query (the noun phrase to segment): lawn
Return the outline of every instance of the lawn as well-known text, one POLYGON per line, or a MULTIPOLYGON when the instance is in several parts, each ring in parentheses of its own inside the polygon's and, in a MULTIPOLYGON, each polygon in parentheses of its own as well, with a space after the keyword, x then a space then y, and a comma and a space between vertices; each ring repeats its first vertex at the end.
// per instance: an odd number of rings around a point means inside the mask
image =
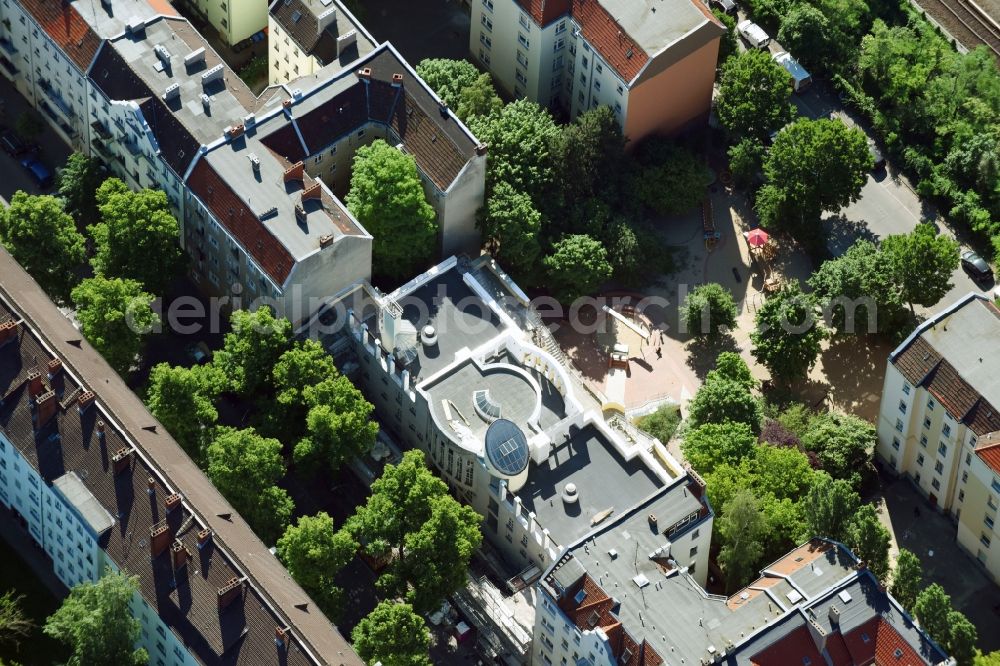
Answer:
POLYGON ((20 648, 12 645, 0 645, 0 664, 18 663, 24 666, 50 666, 57 663, 64 663, 70 654, 63 645, 44 635, 41 629, 46 617, 56 610, 61 603, 34 574, 32 570, 19 555, 4 541, 0 539, 0 590, 16 589, 18 593, 25 595, 20 604, 26 613, 37 625, 32 634, 21 641, 20 648))

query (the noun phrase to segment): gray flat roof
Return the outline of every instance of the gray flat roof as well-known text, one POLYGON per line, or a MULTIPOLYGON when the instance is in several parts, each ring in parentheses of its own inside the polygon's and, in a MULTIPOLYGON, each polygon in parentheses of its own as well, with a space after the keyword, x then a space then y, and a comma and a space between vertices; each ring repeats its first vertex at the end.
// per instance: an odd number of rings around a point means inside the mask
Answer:
POLYGON ((632 39, 651 56, 659 52, 667 46, 697 27, 709 20, 695 5, 692 0, 600 0, 602 6, 613 16, 632 39))
POLYGON ((983 299, 974 298, 923 332, 921 336, 927 342, 956 369, 959 374, 988 401, 994 405, 1000 405, 1000 359, 990 352, 1000 338, 1000 318, 983 299))
POLYGON ((53 480, 52 484, 60 493, 76 510, 93 530, 94 534, 99 536, 112 527, 116 523, 114 519, 85 485, 75 471, 71 471, 53 480))
POLYGON ((804 594, 806 598, 811 599, 833 585, 840 581, 854 569, 855 561, 847 552, 840 548, 832 548, 823 552, 818 558, 790 574, 789 577, 794 586, 804 594))
POLYGON ((595 425, 588 425, 583 428, 572 427, 569 441, 555 442, 551 455, 540 465, 530 463, 527 484, 515 493, 528 511, 534 511, 541 526, 548 529, 554 541, 561 546, 568 546, 592 530, 591 518, 610 508, 619 513, 628 510, 663 486, 656 476, 637 458, 630 461, 625 461, 595 425), (575 484, 580 497, 577 503, 569 505, 562 503, 561 494, 568 483, 575 484))
POLYGON ((123 34, 126 23, 134 19, 147 20, 158 14, 146 0, 114 0, 113 11, 109 12, 102 3, 89 0, 76 0, 71 4, 101 38, 107 39, 123 34))

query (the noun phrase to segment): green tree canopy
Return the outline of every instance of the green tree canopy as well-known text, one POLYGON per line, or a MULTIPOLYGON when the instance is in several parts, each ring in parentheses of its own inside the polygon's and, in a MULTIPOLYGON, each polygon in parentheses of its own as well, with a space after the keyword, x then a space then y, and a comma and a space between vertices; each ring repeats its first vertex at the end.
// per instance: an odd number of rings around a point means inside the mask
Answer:
POLYGON ((239 430, 228 427, 218 427, 212 442, 206 448, 205 457, 207 465, 206 472, 212 482, 254 529, 260 538, 267 543, 274 543, 290 520, 294 505, 287 492, 275 484, 285 475, 285 465, 281 453, 281 443, 275 439, 261 437, 252 429, 239 430))
POLYGON ((72 292, 72 299, 76 308, 76 317, 86 338, 119 374, 127 373, 141 350, 144 336, 159 324, 159 318, 152 308, 154 297, 143 291, 141 284, 135 280, 114 278, 110 279, 100 276, 83 280, 72 292))
POLYGON ((517 278, 526 277, 531 278, 536 270, 541 252, 539 241, 542 216, 535 208, 529 196, 516 190, 507 182, 498 182, 494 188, 483 209, 480 222, 486 247, 501 264, 505 267, 517 278))
POLYGON ((896 560, 896 565, 890 590, 892 595, 906 611, 912 614, 919 591, 922 587, 923 569, 918 557, 912 552, 906 549, 900 548, 896 560))
POLYGON ((715 17, 726 29, 726 33, 721 37, 717 63, 717 67, 722 67, 729 58, 739 53, 738 41, 735 18, 718 9, 713 9, 712 12, 715 17))
POLYGON ((921 626, 939 645, 946 646, 950 631, 950 616, 953 611, 951 599, 940 584, 932 583, 921 591, 918 595, 914 607, 914 613, 921 626))
POLYGON ((321 607, 326 615, 336 618, 342 609, 342 590, 333 583, 336 574, 354 558, 359 545, 345 529, 335 530, 333 520, 326 512, 320 512, 313 516, 303 516, 298 519, 297 524, 288 526, 276 545, 276 553, 295 581, 299 583, 321 607))
POLYGON ((800 54, 799 59, 802 64, 810 68, 822 67, 835 49, 831 40, 836 39, 838 35, 834 34, 827 18, 822 9, 810 3, 795 3, 781 22, 777 39, 789 53, 800 54))
POLYGON ((750 185, 763 174, 762 169, 763 161, 767 151, 763 143, 758 139, 751 137, 742 139, 728 148, 727 153, 729 160, 729 167, 738 186, 745 187, 750 185))
POLYGON ((871 460, 877 438, 875 428, 867 421, 849 414, 837 412, 817 415, 810 421, 808 429, 802 437, 802 443, 806 449, 817 453, 822 468, 834 478, 848 480, 855 489, 859 489, 861 482, 871 469, 871 460))
POLYGON ((704 156, 695 154, 668 139, 654 136, 646 139, 635 150, 635 163, 628 178, 627 196, 642 204, 658 215, 670 215, 688 211, 698 206, 706 198, 713 176, 704 161, 704 156))
POLYGON ((98 218, 96 192, 105 178, 105 172, 98 159, 79 152, 73 152, 68 158, 65 164, 58 174, 58 193, 63 200, 67 212, 73 216, 80 225, 87 226, 96 222, 98 218))
POLYGON ((553 246, 553 252, 542 260, 547 271, 548 285, 554 295, 563 302, 569 302, 577 298, 594 292, 606 280, 611 276, 612 270, 607 258, 607 252, 601 243, 588 235, 579 234, 565 236, 553 246))
POLYGON ((829 324, 840 334, 893 333, 908 322, 896 279, 897 275, 890 255, 881 251, 873 242, 863 239, 854 243, 843 256, 823 262, 808 282, 818 299, 829 324))
POLYGON ((718 283, 707 283, 697 287, 686 296, 681 312, 681 319, 686 329, 696 336, 716 337, 721 333, 720 328, 734 329, 736 325, 737 309, 731 292, 718 283))
POLYGON ((721 547, 717 558, 726 576, 726 593, 742 588, 754 578, 763 551, 762 538, 765 527, 765 519, 761 512, 757 498, 749 490, 740 490, 723 506, 723 514, 719 521, 719 532, 721 547))
POLYGON ((430 666, 431 662, 429 658, 430 634, 422 617, 408 604, 387 600, 379 603, 377 607, 356 626, 352 633, 352 640, 359 655, 369 664, 381 663, 385 666, 430 666))
POLYGON ((812 484, 804 500, 804 516, 807 528, 806 538, 824 537, 843 542, 848 541, 848 527, 860 504, 860 498, 848 482, 841 479, 834 479, 824 472, 819 472, 814 475, 812 484))
POLYGON ((374 408, 346 376, 338 374, 317 384, 305 387, 302 392, 308 411, 306 418, 306 436, 295 445, 294 458, 296 465, 316 470, 316 465, 322 465, 334 472, 355 456, 366 453, 372 449, 378 430, 378 424, 371 418, 374 408))
POLYGON ((473 116, 469 122, 470 128, 478 138, 489 146, 487 178, 487 191, 491 193, 498 183, 505 182, 512 186, 515 190, 529 195, 537 208, 544 202, 543 195, 552 182, 554 167, 553 146, 561 131, 548 111, 529 99, 522 98, 504 106, 500 112, 485 116, 473 116))
POLYGON ((261 307, 254 311, 236 310, 230 316, 231 331, 225 335, 222 349, 214 353, 213 364, 222 371, 227 380, 229 390, 246 397, 258 394, 262 388, 269 388, 273 371, 284 354, 292 345, 292 326, 287 319, 274 317, 268 307, 261 307))
POLYGON ((752 349, 751 353, 756 360, 767 368, 776 380, 784 382, 805 378, 818 358, 825 332, 815 317, 815 296, 803 294, 797 283, 785 287, 779 292, 767 298, 756 314, 756 328, 751 334, 752 349))
POLYGON ((407 277, 420 271, 434 254, 437 230, 436 213, 426 199, 414 158, 379 139, 369 145, 359 148, 354 155, 350 188, 346 200, 349 210, 373 237, 373 262, 375 272, 396 279, 407 277))
POLYGON ((96 273, 111 278, 115 277, 135 280, 154 293, 163 294, 171 281, 177 274, 181 265, 181 250, 179 246, 179 225, 169 209, 168 200, 165 191, 149 189, 133 192, 118 178, 109 178, 102 183, 95 193, 101 220, 87 228, 95 242, 95 254, 91 262, 96 273))
POLYGON ((681 417, 679 406, 667 404, 659 407, 653 412, 635 419, 636 426, 658 439, 665 445, 670 441, 680 423, 681 417))
POLYGON ((223 388, 225 381, 220 371, 212 365, 205 365, 188 368, 161 363, 152 368, 147 389, 147 405, 152 413, 164 426, 192 458, 200 461, 206 437, 219 418, 214 402, 223 388))
POLYGON ((788 223, 792 228, 807 229, 816 226, 823 211, 836 212, 858 198, 873 163, 866 137, 860 129, 847 127, 841 120, 821 119, 817 120, 799 119, 778 132, 764 162, 764 171, 769 187, 780 190, 780 206, 758 211, 765 226, 772 226, 776 223, 788 223))
POLYGON ((0 646, 17 646, 22 639, 30 635, 36 625, 25 612, 21 605, 24 595, 16 594, 14 590, 7 590, 0 597, 0 646))
POLYGON ((700 473, 709 474, 719 465, 724 464, 738 465, 742 459, 753 453, 757 438, 751 427, 746 423, 736 422, 724 422, 720 423, 706 423, 687 430, 682 447, 685 459, 700 473))
POLYGON ((1000 666, 1000 651, 995 651, 988 654, 979 654, 974 659, 974 666, 1000 666))
POLYGON ((770 53, 751 49, 728 59, 723 67, 716 109, 720 122, 731 132, 741 138, 753 138, 762 142, 768 138, 769 134, 790 122, 795 115, 795 110, 790 101, 792 89, 788 72, 771 60, 770 53))
POLYGON ((859 559, 865 563, 869 569, 879 580, 884 581, 888 578, 890 568, 889 557, 889 551, 891 543, 891 536, 886 528, 880 522, 875 507, 869 503, 861 506, 850 522, 847 529, 847 544, 859 559))
POLYGON ((140 637, 141 625, 132 615, 130 604, 137 590, 138 578, 108 570, 97 583, 85 582, 72 588, 60 607, 47 620, 43 630, 45 634, 69 645, 73 652, 67 666, 89 666, 95 664, 105 664, 117 666, 141 666, 148 663, 148 653, 143 649, 135 649, 134 645, 140 637))
POLYGON ((918 224, 910 234, 889 236, 883 240, 882 247, 894 271, 896 281, 901 287, 901 298, 913 308, 914 304, 930 307, 936 304, 953 286, 951 275, 959 266, 959 244, 954 240, 938 233, 932 224, 918 224))
POLYGON ((957 611, 952 611, 948 616, 949 633, 944 645, 946 652, 954 658, 959 666, 973 666, 978 651, 976 645, 978 634, 976 627, 965 615, 957 611))
POLYGON ((0 207, 0 242, 19 264, 31 275, 53 300, 60 302, 68 301, 72 287, 77 281, 76 274, 85 259, 85 239, 77 230, 73 219, 64 211, 62 202, 54 196, 31 196, 22 191, 16 191, 7 208, 0 207))
POLYGON ((280 355, 272 371, 277 403, 286 406, 305 406, 304 388, 314 386, 338 374, 330 355, 317 340, 307 339, 295 343, 280 355))
POLYGON ((752 375, 749 367, 744 359, 737 352, 723 352, 718 355, 715 368, 707 373, 706 381, 711 381, 718 379, 733 381, 748 390, 758 388, 758 382, 752 375))
POLYGON ((359 507, 346 526, 370 556, 390 558, 390 565, 377 582, 382 592, 404 596, 420 612, 428 612, 436 608, 443 598, 463 585, 470 557, 481 541, 479 527, 480 517, 470 507, 460 504, 449 495, 447 485, 427 468, 422 451, 407 451, 398 465, 387 465, 382 475, 373 483, 371 493, 365 505, 359 507))
POLYGON ((496 92, 489 74, 480 72, 470 61, 438 58, 422 60, 417 66, 417 72, 424 80, 456 114, 465 123, 473 116, 487 116, 502 109, 503 103, 496 92))
POLYGON ((760 434, 763 408, 760 400, 739 382, 723 378, 717 375, 704 383, 688 406, 688 418, 691 426, 696 428, 704 424, 713 423, 717 424, 736 423, 748 425, 755 436, 760 434))

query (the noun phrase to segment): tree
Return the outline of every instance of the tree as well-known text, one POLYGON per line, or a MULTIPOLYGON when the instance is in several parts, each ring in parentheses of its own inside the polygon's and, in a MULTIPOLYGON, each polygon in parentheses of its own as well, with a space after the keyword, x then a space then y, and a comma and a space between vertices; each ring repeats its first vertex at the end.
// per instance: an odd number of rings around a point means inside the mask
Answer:
POLYGON ((63 200, 67 212, 76 218, 78 223, 87 226, 97 221, 98 215, 96 195, 97 190, 105 178, 105 172, 98 159, 91 157, 79 152, 73 152, 68 158, 64 166, 58 173, 58 193, 63 200))
POLYGON ((715 17, 726 29, 726 33, 721 37, 717 62, 717 67, 721 68, 730 57, 739 53, 738 40, 736 26, 736 19, 728 14, 718 9, 713 9, 712 12, 715 17))
POLYGON ((732 329, 736 327, 737 308, 733 299, 731 292, 718 283, 707 283, 697 287, 686 296, 681 315, 682 321, 686 329, 696 336, 714 338, 721 334, 720 328, 732 329))
POLYGON ((371 417, 374 408, 346 376, 338 374, 317 384, 305 387, 302 392, 305 403, 308 407, 306 418, 306 436, 297 443, 294 450, 295 464, 315 471, 319 464, 334 472, 354 457, 369 452, 374 444, 378 431, 378 425, 371 417))
POLYGON ((769 225, 779 222, 797 223, 801 229, 817 224, 823 211, 836 212, 858 198, 873 162, 864 133, 859 128, 848 128, 841 120, 819 119, 799 119, 778 132, 764 162, 764 172, 769 184, 780 190, 783 196, 777 219, 761 220, 769 225))
POLYGON ((784 382, 805 378, 817 359, 825 332, 815 319, 815 297, 803 294, 797 283, 787 286, 767 299, 757 312, 755 324, 757 328, 751 334, 752 349, 751 354, 757 361, 767 367, 774 379, 784 382))
POLYGON ((854 488, 858 489, 863 479, 871 469, 871 459, 877 439, 875 428, 869 422, 849 414, 833 412, 814 417, 810 422, 808 429, 801 439, 806 449, 817 453, 823 469, 835 479, 849 480, 854 488))
POLYGON ((345 529, 335 531, 333 520, 325 511, 312 516, 301 516, 296 525, 289 525, 276 545, 276 553, 296 582, 300 584, 321 607, 328 616, 336 616, 341 609, 343 591, 334 584, 334 578, 355 556, 359 545, 345 529))
POLYGON ((442 99, 456 114, 463 122, 467 122, 472 116, 481 115, 485 116, 500 110, 503 104, 494 88, 489 74, 480 72, 473 64, 466 60, 437 59, 424 59, 417 66, 417 73, 442 99))
POLYGON ((833 46, 830 39, 836 39, 837 35, 833 34, 830 23, 822 10, 814 5, 803 3, 793 5, 781 22, 781 26, 778 35, 778 40, 789 53, 801 54, 800 61, 808 67, 813 68, 823 65, 832 54, 833 46))
POLYGON ((214 353, 213 364, 223 372, 230 390, 242 396, 258 395, 262 387, 267 387, 273 371, 284 353, 291 347, 292 330, 291 323, 285 318, 275 318, 268 307, 261 307, 254 311, 236 310, 230 316, 231 331, 225 335, 222 349, 214 353))
POLYGON ((276 392, 276 399, 279 404, 288 407, 306 406, 304 390, 338 375, 331 356, 317 340, 308 339, 295 343, 280 355, 272 371, 273 380, 276 392))
POLYGON ((959 666, 973 666, 978 652, 976 646, 978 635, 975 625, 963 614, 957 611, 952 611, 948 616, 949 633, 944 645, 946 652, 955 659, 959 666))
POLYGON ((804 500, 804 515, 808 532, 805 538, 824 537, 843 542, 847 540, 848 526, 860 503, 860 498, 847 481, 840 479, 835 480, 824 472, 816 472, 813 482, 804 500))
POLYGON ((504 106, 500 112, 485 116, 474 116, 469 121, 470 128, 478 138, 489 146, 489 155, 487 171, 487 192, 491 193, 498 183, 506 182, 516 190, 530 196, 536 207, 541 207, 543 196, 553 178, 554 160, 552 148, 561 131, 548 111, 529 99, 522 98, 504 106))
POLYGON ((665 138, 653 136, 645 140, 635 151, 635 165, 628 181, 628 196, 660 215, 670 215, 685 212, 698 206, 707 195, 708 187, 713 182, 713 175, 706 165, 702 156, 696 155, 665 138))
POLYGON ((151 370, 147 392, 147 405, 152 413, 163 425, 192 458, 200 461, 206 435, 218 420, 218 413, 214 404, 224 385, 224 379, 218 369, 211 365, 197 366, 189 368, 160 363, 151 370))
POLYGON ((763 410, 760 400, 743 385, 737 382, 716 376, 704 383, 688 406, 688 418, 691 426, 696 427, 710 423, 720 424, 738 423, 748 425, 755 436, 760 433, 763 410))
POLYGON ((919 593, 914 604, 914 613, 922 629, 935 641, 940 645, 946 646, 950 632, 949 616, 953 613, 952 603, 950 597, 938 583, 932 583, 919 593))
POLYGON ((76 274, 85 259, 85 239, 77 230, 73 220, 64 210, 60 200, 52 196, 32 196, 18 190, 13 196, 7 209, 0 207, 0 242, 20 265, 31 275, 53 300, 64 303, 69 299, 71 288, 76 282, 76 274))
POLYGON ((346 526, 370 556, 392 560, 378 581, 378 587, 386 594, 405 596, 418 612, 429 612, 435 609, 442 599, 463 585, 470 557, 481 541, 479 527, 480 517, 475 511, 451 498, 446 484, 427 468, 422 451, 412 450, 405 453, 399 465, 387 465, 383 473, 374 483, 366 504, 359 507, 346 526))
POLYGON ((890 589, 892 595, 908 613, 912 614, 918 594, 922 586, 922 579, 923 575, 921 563, 916 555, 907 549, 900 548, 896 560, 896 567, 890 589))
POLYGON ((974 659, 974 666, 1000 666, 1000 651, 995 651, 988 654, 979 654, 974 659))
POLYGON ((765 525, 757 499, 749 490, 741 490, 723 506, 723 514, 719 521, 719 531, 721 546, 718 557, 718 561, 726 576, 726 592, 744 587, 752 579, 763 551, 761 539, 765 525))
POLYGON ((723 352, 718 355, 715 368, 707 373, 706 381, 711 381, 717 378, 732 381, 749 390, 757 388, 758 384, 757 380, 753 377, 749 367, 746 362, 737 352, 723 352))
POLYGON ((349 210, 373 236, 373 260, 377 272, 392 278, 402 278, 417 272, 433 256, 437 232, 436 213, 426 199, 414 158, 380 139, 358 149, 354 157, 350 188, 346 200, 349 210))
POLYGON ((636 426, 659 440, 665 445, 670 441, 676 431, 681 419, 679 405, 666 404, 659 407, 652 413, 635 419, 636 426))
POLYGON ((767 151, 761 140, 751 137, 742 139, 728 149, 729 167, 738 186, 747 187, 762 175, 762 164, 767 151))
POLYGON ((145 189, 134 193, 118 178, 109 178, 95 191, 101 220, 87 228, 95 242, 95 254, 91 262, 96 273, 111 278, 115 277, 135 280, 154 293, 162 294, 180 269, 179 224, 170 211, 166 193, 161 190, 145 189))
POLYGON ((263 541, 273 544, 290 520, 294 506, 292 501, 285 490, 274 485, 285 475, 285 465, 281 455, 281 443, 275 439, 261 437, 252 429, 239 430, 228 427, 218 427, 212 442, 206 448, 206 473, 218 489, 254 529, 263 541))
POLYGON ((910 234, 888 236, 883 240, 882 247, 894 271, 897 284, 901 286, 901 299, 909 304, 912 313, 915 304, 927 307, 935 305, 953 286, 950 278, 959 265, 959 244, 947 236, 939 235, 932 224, 918 224, 910 234))
POLYGON ((870 241, 863 239, 856 242, 840 257, 823 262, 818 270, 809 279, 808 283, 818 298, 828 324, 841 334, 854 334, 873 333, 892 334, 908 321, 890 256, 870 241))
POLYGON ((553 246, 553 252, 542 260, 547 271, 549 287, 557 298, 565 303, 595 291, 606 280, 611 276, 612 269, 607 259, 607 252, 600 242, 587 235, 578 234, 565 236, 553 246))
POLYGON ((847 529, 847 544, 854 552, 857 557, 866 564, 868 568, 879 580, 883 581, 887 579, 890 567, 889 560, 889 551, 891 543, 891 536, 886 528, 880 522, 875 507, 870 504, 864 504, 858 511, 851 520, 847 529))
POLYGON ((21 606, 24 595, 15 594, 14 590, 8 590, 0 596, 0 645, 9 646, 17 646, 22 638, 27 637, 35 627, 34 623, 25 613, 21 606))
POLYGON ((481 226, 486 247, 498 261, 510 270, 516 277, 532 275, 537 266, 541 249, 538 238, 541 230, 541 215, 535 208, 530 197, 526 194, 519 192, 506 182, 500 182, 495 186, 482 211, 481 226))
POLYGON ((414 612, 413 608, 408 604, 386 600, 379 603, 371 613, 359 622, 352 632, 352 640, 359 655, 369 664, 380 663, 384 666, 430 666, 431 662, 429 658, 430 635, 423 618, 414 612))
POLYGON ((141 623, 131 615, 130 604, 137 590, 138 577, 113 572, 109 569, 97 583, 85 582, 73 587, 58 609, 48 618, 43 629, 44 633, 70 646, 72 653, 67 666, 86 666, 90 664, 105 664, 117 666, 138 666, 148 663, 148 655, 144 649, 135 649, 134 644, 140 638, 141 623))
POLYGON ((700 473, 709 475, 719 464, 728 464, 737 465, 743 459, 753 453, 757 438, 750 426, 745 423, 731 422, 707 423, 690 429, 686 432, 682 448, 685 459, 700 473))
POLYGON ((782 127, 795 117, 795 110, 790 101, 792 90, 790 79, 786 70, 772 60, 768 52, 752 49, 728 59, 723 66, 716 111, 723 126, 739 138, 752 138, 762 142, 766 140, 770 133, 782 127))
POLYGON ((114 278, 110 279, 100 276, 84 280, 73 290, 71 296, 76 308, 76 317, 86 338, 119 374, 127 373, 141 350, 143 337, 159 324, 159 318, 152 308, 154 298, 151 294, 144 292, 140 283, 134 280, 114 278))

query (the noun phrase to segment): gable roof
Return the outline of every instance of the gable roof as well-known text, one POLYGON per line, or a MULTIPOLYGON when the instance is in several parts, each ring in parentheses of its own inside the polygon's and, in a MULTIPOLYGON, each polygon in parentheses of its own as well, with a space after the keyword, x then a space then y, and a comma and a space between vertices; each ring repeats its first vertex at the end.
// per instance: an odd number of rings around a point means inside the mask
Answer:
POLYGON ((619 74, 627 82, 632 81, 639 73, 649 60, 649 55, 629 36, 627 32, 599 1, 589 0, 573 0, 572 10, 574 19, 579 23, 583 36, 619 74))
POLYGON ((535 22, 543 26, 547 25, 556 19, 568 13, 572 4, 572 0, 517 0, 519 5, 530 15, 535 22))
POLYGON ((975 451, 977 455, 995 474, 1000 475, 1000 432, 995 431, 983 436, 978 439, 975 451))
POLYGON ((101 44, 102 40, 71 4, 61 0, 19 0, 20 4, 29 12, 46 33, 77 67, 82 72, 86 72, 101 44))

